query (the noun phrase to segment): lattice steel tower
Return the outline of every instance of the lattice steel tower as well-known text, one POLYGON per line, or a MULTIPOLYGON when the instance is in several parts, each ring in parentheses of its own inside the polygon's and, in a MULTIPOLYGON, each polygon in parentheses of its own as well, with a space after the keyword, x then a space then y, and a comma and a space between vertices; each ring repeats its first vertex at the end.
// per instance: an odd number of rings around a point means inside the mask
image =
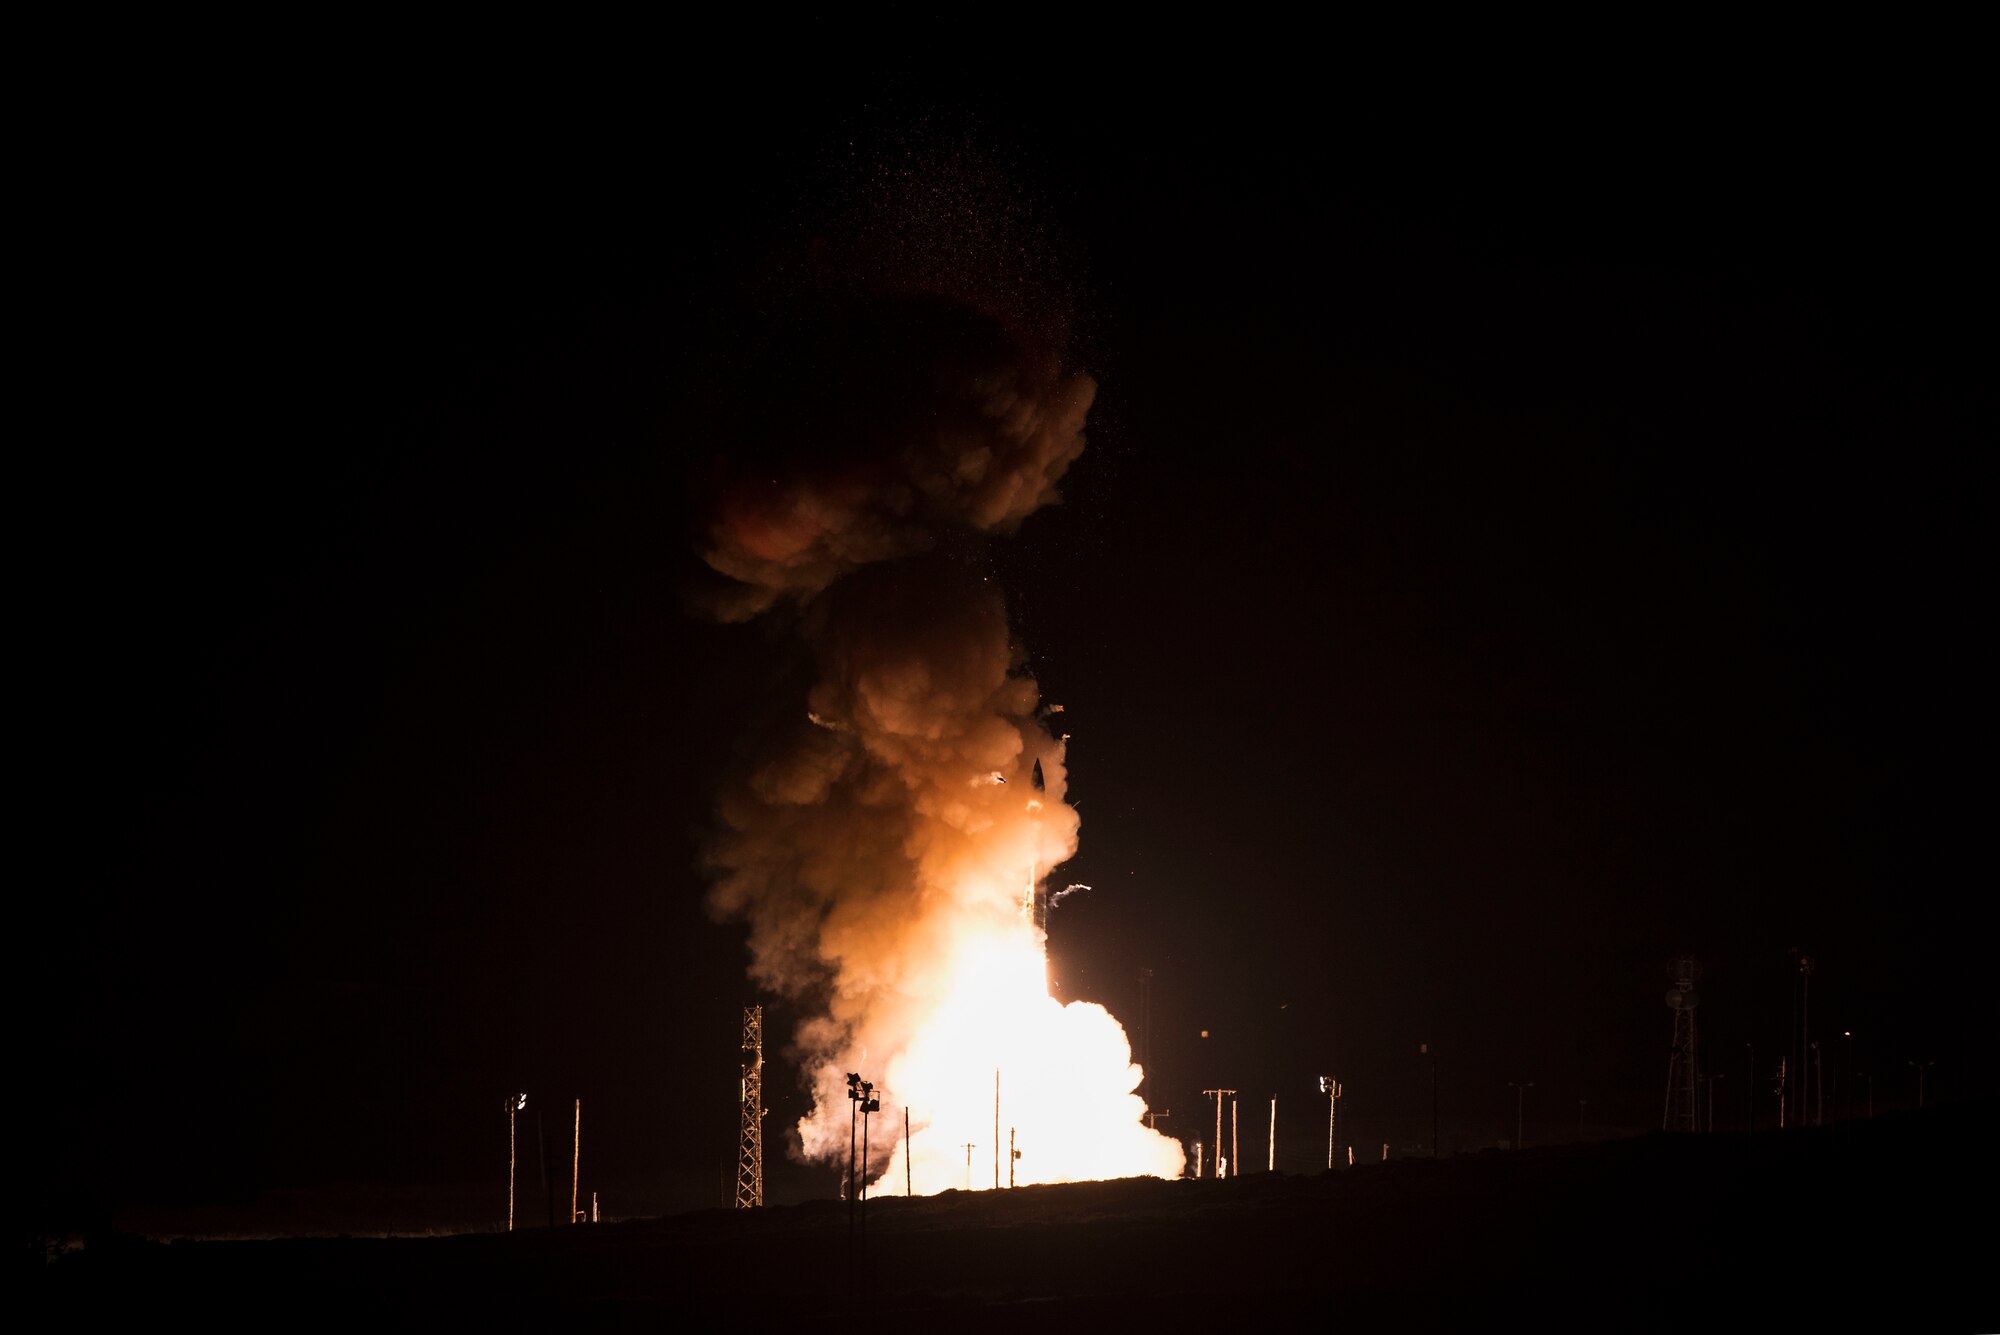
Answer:
POLYGON ((1701 975, 1701 966, 1693 956, 1683 956, 1673 961, 1671 967, 1672 984, 1664 999, 1674 1011, 1674 1029, 1662 1130, 1691 1132, 1698 1129, 1697 1110, 1697 1076, 1698 1070, 1695 1013, 1699 998, 1696 985, 1701 975))
POLYGON ((735 1207, 741 1210, 761 1206, 764 1202, 762 1122, 766 1112, 761 1101, 762 1041, 762 1006, 744 1007, 741 1063, 739 1151, 736 1176, 735 1207))

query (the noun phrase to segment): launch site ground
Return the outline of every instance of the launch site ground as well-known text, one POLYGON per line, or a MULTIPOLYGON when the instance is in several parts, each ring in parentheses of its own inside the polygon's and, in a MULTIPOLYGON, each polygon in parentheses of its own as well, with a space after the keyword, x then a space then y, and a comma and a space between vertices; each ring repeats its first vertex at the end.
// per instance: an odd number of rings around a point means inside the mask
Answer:
POLYGON ((1994 1107, 1964 1104, 1817 1128, 1745 1135, 1678 1135, 1369 1164, 1317 1175, 1251 1174, 1233 1181, 1126 1180, 871 1200, 862 1244, 843 1201, 458 1236, 152 1240, 127 1232, 79 1240, 37 1266, 42 1325, 196 1317, 213 1329, 470 1327, 480 1320, 523 1331, 564 1327, 810 1329, 836 1321, 871 1330, 1278 1329, 1296 1320, 1327 1330, 1587 1329, 1610 1332, 1745 1328, 1770 1322, 1796 1329, 1993 1330, 2000 1327, 2000 1292, 1991 1267, 1994 1107))

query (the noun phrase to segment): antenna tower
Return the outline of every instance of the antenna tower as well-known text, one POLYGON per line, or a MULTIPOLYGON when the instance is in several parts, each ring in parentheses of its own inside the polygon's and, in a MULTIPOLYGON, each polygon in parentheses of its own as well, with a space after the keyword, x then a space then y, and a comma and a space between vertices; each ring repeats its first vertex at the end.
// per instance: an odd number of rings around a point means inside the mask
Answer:
POLYGON ((1700 963, 1692 956, 1682 956, 1673 961, 1671 967, 1672 984, 1665 996, 1666 1004, 1674 1010, 1674 1027, 1662 1130, 1692 1132, 1698 1129, 1696 1083, 1698 1069, 1695 1012, 1699 999, 1696 986, 1702 971, 1700 963))
POLYGON ((744 1007, 741 1064, 739 1149, 736 1177, 735 1208, 742 1209, 758 1207, 764 1204, 762 1121, 766 1112, 761 1102, 762 1044, 762 1007, 758 1006, 744 1007))

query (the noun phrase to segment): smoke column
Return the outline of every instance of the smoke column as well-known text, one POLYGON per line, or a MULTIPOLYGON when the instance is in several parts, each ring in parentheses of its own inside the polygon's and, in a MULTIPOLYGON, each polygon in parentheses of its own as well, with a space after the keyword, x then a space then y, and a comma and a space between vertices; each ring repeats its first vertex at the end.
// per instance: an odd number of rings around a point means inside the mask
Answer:
POLYGON ((902 273, 900 282, 840 286, 765 342, 754 408, 740 425, 748 446, 718 465, 702 530, 702 559, 721 578, 702 601, 723 620, 761 618, 792 631, 809 656, 808 683, 724 792, 708 853, 713 914, 746 925, 754 980, 816 1012, 795 1037, 816 1103, 797 1128, 808 1159, 846 1162, 849 1070, 874 1079, 885 1108, 911 1109, 910 1170, 919 1193, 963 1186, 966 1141, 992 1154, 994 1071, 1002 1072, 1002 1125, 1018 1129, 1022 1183, 1182 1172, 1180 1146, 1146 1127, 1128 1040, 1115 1020, 1096 1004, 1060 1005, 1049 996, 1036 888, 1077 849, 1078 815, 1066 801, 1065 743, 1043 723, 1044 707, 983 561, 984 546, 1057 498, 1057 484, 1081 451, 1095 382, 1063 365, 1046 326, 902 273))

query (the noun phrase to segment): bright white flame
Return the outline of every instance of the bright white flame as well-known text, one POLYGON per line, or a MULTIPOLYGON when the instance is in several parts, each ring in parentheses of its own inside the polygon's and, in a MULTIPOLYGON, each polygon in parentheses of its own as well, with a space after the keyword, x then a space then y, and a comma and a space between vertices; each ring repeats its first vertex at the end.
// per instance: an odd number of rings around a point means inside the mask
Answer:
POLYGON ((1141 1077, 1120 1024, 1101 1006, 1091 1003, 1060 1004, 1049 995, 1040 932, 1017 918, 1007 929, 959 942, 952 963, 953 988, 903 1053, 889 1063, 886 1085, 912 1109, 911 1178, 919 1194, 965 1186, 967 1178, 965 1143, 973 1142, 971 1184, 989 1187, 994 1181, 995 1073, 999 1072, 999 1180, 1007 1182, 1009 1130, 1022 1157, 1014 1165, 1014 1180, 1024 1184, 1147 1175, 1179 1177, 1183 1155, 1178 1143, 1143 1126, 1144 1103, 1134 1091, 1141 1077))
MULTIPOLYGON (((934 974, 911 982, 938 984, 935 1005, 916 1008, 923 1017, 900 1051, 888 1056, 882 1079, 883 1118, 868 1171, 877 1192, 901 1193, 907 1171, 900 1139, 902 1108, 909 1108, 912 1131, 907 1173, 916 1194, 995 1185, 995 1077, 998 1072, 998 1180, 1009 1182, 1009 1135, 1021 1157, 1013 1163, 1013 1181, 1021 1185, 1147 1175, 1178 1179, 1186 1166, 1179 1142, 1144 1125, 1145 1102, 1134 1092, 1142 1077, 1120 1023, 1095 1002, 1060 1003, 1048 994, 1043 935, 1029 920, 988 914, 942 946, 934 974)), ((828 1066, 817 1081, 820 1107, 799 1126, 806 1145, 840 1158, 848 1136, 845 1092, 833 1097, 840 1075, 828 1066)))

